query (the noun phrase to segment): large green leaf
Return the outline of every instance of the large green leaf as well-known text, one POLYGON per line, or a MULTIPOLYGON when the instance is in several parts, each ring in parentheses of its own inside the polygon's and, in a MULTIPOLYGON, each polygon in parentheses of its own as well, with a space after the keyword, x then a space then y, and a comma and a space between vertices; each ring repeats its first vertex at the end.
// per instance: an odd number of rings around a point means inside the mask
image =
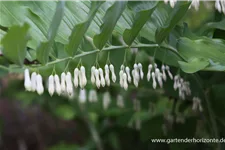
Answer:
POLYGON ((118 20, 126 7, 127 1, 116 1, 107 11, 105 15, 103 20, 103 24, 101 26, 101 33, 94 36, 94 43, 97 48, 102 49, 111 36, 112 34, 112 32, 118 20))
POLYGON ((178 62, 182 70, 187 73, 194 73, 200 70, 202 70, 208 66, 209 65, 209 61, 204 59, 203 59, 196 58, 192 60, 187 63, 188 62, 178 61, 178 62))
MULTIPOLYGON (((177 48, 179 52, 185 59, 185 60, 189 62, 193 60, 203 59, 208 61, 210 60, 215 63, 218 65, 214 65, 215 72, 216 70, 216 66, 218 67, 220 65, 225 66, 225 42, 224 40, 212 39, 205 38, 196 40, 193 40, 186 38, 183 37, 178 41, 177 48)), ((206 65, 206 63, 205 62, 202 66, 206 65)), ((217 71, 221 71, 221 66, 220 69, 217 71)))
MULTIPOLYGON (((146 6, 150 6, 150 8, 146 8, 142 6, 141 8, 139 7, 137 8, 137 12, 135 16, 134 22, 133 23, 132 28, 128 29, 125 30, 123 34, 123 38, 125 42, 127 45, 131 45, 132 43, 135 39, 139 33, 142 28, 149 19, 149 18, 153 12, 156 7, 158 3, 158 2, 153 1, 155 2, 145 2, 144 5, 146 6)), ((132 2, 132 4, 137 4, 133 2, 132 2)))
POLYGON ((92 5, 90 11, 88 15, 88 17, 85 21, 81 23, 76 25, 73 30, 71 36, 69 38, 69 42, 67 46, 66 47, 66 51, 67 51, 69 55, 73 56, 77 50, 81 42, 83 37, 89 26, 91 22, 95 16, 96 13, 99 7, 101 6, 102 2, 92 2, 92 5))
POLYGON ((29 39, 28 33, 29 27, 29 25, 27 24, 22 25, 24 26, 17 26, 19 25, 13 26, 11 27, 7 34, 3 37, 2 41, 3 49, 3 53, 4 57, 8 58, 11 61, 19 65, 23 65, 25 56, 26 54, 26 49, 27 43, 29 39))
POLYGON ((164 39, 168 36, 171 31, 179 21, 183 18, 187 11, 191 3, 189 2, 177 2, 177 3, 174 8, 172 12, 169 14, 169 18, 168 18, 166 23, 161 27, 160 27, 156 30, 155 37, 156 42, 160 44, 161 43, 162 43, 164 39))
POLYGON ((49 28, 47 37, 48 41, 46 42, 42 42, 37 49, 37 58, 42 64, 46 64, 48 61, 51 48, 54 42, 54 39, 56 35, 61 21, 63 17, 64 9, 65 2, 63 1, 59 1, 57 6, 55 14, 49 28))

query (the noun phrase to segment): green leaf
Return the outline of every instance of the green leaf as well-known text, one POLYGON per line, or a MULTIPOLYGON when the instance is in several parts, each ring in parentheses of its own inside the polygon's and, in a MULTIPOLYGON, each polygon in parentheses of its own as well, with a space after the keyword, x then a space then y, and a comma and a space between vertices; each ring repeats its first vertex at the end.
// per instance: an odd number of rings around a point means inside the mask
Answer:
POLYGON ((169 34, 178 22, 183 18, 187 11, 191 2, 177 2, 177 3, 173 9, 173 11, 171 12, 167 21, 162 27, 157 28, 155 35, 155 39, 158 44, 161 44, 163 41, 169 34))
POLYGON ((50 53, 51 48, 54 42, 54 39, 56 35, 61 21, 63 17, 64 7, 64 1, 59 1, 57 6, 56 11, 49 28, 47 37, 48 41, 46 42, 42 42, 37 49, 37 58, 42 64, 46 64, 48 62, 48 58, 50 53))
POLYGON ((118 20, 126 7, 127 1, 116 1, 107 11, 104 17, 103 22, 104 22, 101 26, 101 33, 94 36, 94 42, 95 46, 99 49, 102 49, 111 36, 112 34, 112 32, 118 20))
POLYGON ((71 36, 69 38, 69 42, 67 46, 66 47, 66 51, 67 51, 69 55, 73 56, 77 50, 81 42, 83 37, 89 26, 91 22, 95 16, 96 13, 98 9, 101 5, 104 2, 92 2, 92 5, 88 15, 88 17, 85 21, 81 23, 76 25, 73 30, 71 36))
POLYGON ((28 33, 29 27, 29 25, 27 24, 22 25, 24 26, 12 26, 8 32, 3 38, 2 40, 3 50, 3 54, 6 58, 15 63, 19 65, 23 65, 25 56, 26 56, 26 49, 27 43, 29 39, 28 33))
POLYGON ((155 9, 158 3, 159 2, 151 2, 151 5, 147 3, 146 5, 150 5, 151 7, 147 9, 139 9, 135 16, 135 17, 132 28, 128 29, 125 30, 123 34, 123 38, 125 42, 127 45, 131 45, 139 33, 142 28, 149 19, 149 18, 155 9))
POLYGON ((190 61, 195 58, 203 58, 207 60, 211 60, 216 63, 220 63, 221 65, 225 65, 225 42, 224 40, 212 39, 204 38, 196 40, 192 40, 187 38, 180 38, 179 42, 178 40, 177 48, 180 54, 181 55, 186 59, 184 60, 190 61))
POLYGON ((205 69, 209 64, 209 61, 205 59, 204 59, 197 58, 193 59, 187 63, 188 62, 178 61, 178 62, 182 70, 187 73, 194 73, 201 70, 205 69))
POLYGON ((201 35, 205 35, 209 32, 215 29, 225 30, 225 19, 224 19, 219 22, 212 22, 205 24, 202 28, 201 27, 199 32, 200 34, 201 35))

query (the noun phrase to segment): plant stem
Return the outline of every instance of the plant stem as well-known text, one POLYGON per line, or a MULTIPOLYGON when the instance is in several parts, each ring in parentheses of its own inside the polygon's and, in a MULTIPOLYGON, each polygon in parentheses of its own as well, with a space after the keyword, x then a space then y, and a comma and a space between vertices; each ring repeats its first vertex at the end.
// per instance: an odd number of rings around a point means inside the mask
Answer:
MULTIPOLYGON (((107 47, 102 49, 101 51, 109 51, 118 49, 135 48, 147 48, 154 47, 152 48, 156 47, 155 48, 159 47, 159 45, 157 44, 136 44, 138 45, 134 45, 128 46, 129 45, 117 46, 113 46, 107 47)), ((47 63, 46 66, 49 65, 50 65, 62 62, 70 59, 74 59, 82 57, 88 55, 96 53, 100 51, 101 50, 96 49, 91 51, 81 53, 81 54, 76 55, 72 57, 68 57, 60 59, 57 59, 54 61, 47 63)), ((177 51, 177 50, 172 47, 168 46, 160 46, 161 47, 165 48, 176 54, 178 56, 183 60, 183 58, 177 51)), ((37 66, 33 66, 36 67, 44 67, 40 65, 35 65, 37 66)))

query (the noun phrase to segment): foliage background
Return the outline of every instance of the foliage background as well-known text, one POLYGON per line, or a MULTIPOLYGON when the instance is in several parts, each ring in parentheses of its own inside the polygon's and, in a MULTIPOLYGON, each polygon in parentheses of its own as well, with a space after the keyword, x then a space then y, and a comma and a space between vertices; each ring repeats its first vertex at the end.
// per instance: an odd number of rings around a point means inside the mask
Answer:
MULTIPOLYGON (((214 10, 213 2, 209 2, 208 6, 202 3, 197 13, 194 9, 188 10, 190 3, 186 2, 179 2, 174 9, 162 2, 104 2, 73 2, 69 1, 63 2, 24 2, 20 1, 14 2, 1 1, 0 37, 1 41, 1 49, 3 53, 0 57, 1 91, 2 108, 13 108, 15 100, 20 102, 16 114, 22 110, 22 115, 10 116, 5 117, 17 120, 16 124, 22 124, 22 130, 17 125, 12 135, 20 137, 29 145, 29 138, 25 131, 31 132, 32 138, 36 133, 25 128, 30 126, 29 122, 36 125, 36 129, 40 135, 41 142, 36 139, 34 140, 40 147, 52 147, 49 149, 113 149, 117 150, 136 149, 224 149, 224 144, 157 144, 151 143, 150 138, 184 138, 188 137, 205 138, 224 138, 225 116, 225 94, 225 68, 225 21, 224 15, 214 10), (98 55, 99 66, 103 67, 107 61, 107 56, 110 49, 110 61, 114 64, 118 76, 119 67, 123 63, 126 50, 126 65, 132 67, 134 62, 142 62, 145 74, 148 64, 155 61, 159 66, 163 63, 170 65, 173 75, 179 73, 187 80, 191 81, 192 96, 184 101, 180 100, 177 92, 173 91, 172 81, 167 81, 163 89, 152 90, 152 82, 141 81, 139 88, 130 85, 128 92, 121 89, 117 83, 108 88, 97 89, 99 99, 98 103, 86 103, 83 107, 79 104, 77 98, 70 100, 55 95, 51 98, 47 92, 40 96, 35 93, 26 92, 23 87, 23 80, 19 73, 23 73, 23 68, 28 67, 33 71, 39 71, 45 79, 51 74, 54 66, 57 74, 61 74, 70 59, 68 69, 71 73, 81 59, 87 70, 88 79, 91 66, 95 63, 98 49, 103 49, 98 55), (204 112, 192 112, 192 100, 193 95, 201 98, 204 112), (102 109, 102 94, 106 91, 110 91, 112 103, 107 111, 102 109), (121 109, 116 104, 116 98, 119 93, 124 96, 125 108, 121 109), (141 110, 136 112, 133 108, 133 103, 135 99, 140 100, 141 110), (33 121, 37 113, 41 115, 42 120, 33 121), (137 130, 136 125, 137 120, 141 120, 141 128, 137 130), (130 50, 138 47, 138 54, 133 54, 130 50), (25 121, 20 121, 25 116, 25 121), (38 111, 34 110, 38 106, 38 111), (21 130, 25 132, 16 132, 21 130)), ((1 135, 5 135, 14 128, 8 128, 2 112, 3 117, 1 135)), ((86 88, 88 90, 96 88, 89 83, 86 88)), ((38 147, 30 144, 33 149, 38 147)))

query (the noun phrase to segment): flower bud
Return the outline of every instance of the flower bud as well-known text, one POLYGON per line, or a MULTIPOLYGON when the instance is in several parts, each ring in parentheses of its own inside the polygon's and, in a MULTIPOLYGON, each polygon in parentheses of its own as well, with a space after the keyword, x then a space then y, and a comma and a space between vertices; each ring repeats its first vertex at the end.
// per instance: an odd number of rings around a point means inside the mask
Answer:
POLYGON ((147 81, 150 81, 151 77, 152 64, 149 64, 148 69, 147 77, 147 81))
POLYGON ((85 69, 82 65, 80 69, 81 70, 82 78, 82 88, 84 88, 86 86, 87 82, 86 76, 85 69))
POLYGON ((74 70, 74 87, 77 88, 79 84, 78 75, 79 77, 79 70, 80 69, 76 68, 74 70))
POLYGON ((153 88, 156 89, 157 83, 156 84, 155 74, 156 73, 152 72, 153 85, 153 88))
POLYGON ((119 75, 120 79, 119 83, 120 81, 120 86, 123 87, 124 85, 123 74, 123 70, 120 70, 119 75))
POLYGON ((132 70, 133 82, 136 87, 138 87, 138 82, 139 82, 135 77, 135 69, 132 70))
POLYGON ((173 75, 171 74, 169 66, 166 66, 166 69, 169 76, 172 81, 173 79, 173 75))
POLYGON ((140 63, 138 63, 138 68, 140 72, 140 76, 142 80, 144 76, 144 75, 142 67, 142 64, 140 63))
POLYGON ((62 92, 66 92, 66 74, 63 72, 61 75, 61 90, 62 92))
POLYGON ((165 82, 167 79, 165 71, 165 66, 163 64, 161 68, 162 70, 162 77, 165 82))
POLYGON ((48 91, 51 97, 53 95, 55 90, 54 81, 53 75, 50 75, 48 79, 48 91))
POLYGON ((88 98, 89 102, 97 102, 97 95, 96 90, 90 90, 89 93, 89 97, 88 98))
POLYGON ((96 81, 95 79, 96 83, 97 88, 100 88, 100 84, 99 71, 98 69, 95 69, 95 77, 96 81))
POLYGON ((111 101, 110 94, 109 92, 105 92, 103 95, 103 106, 104 110, 108 109, 109 105, 111 101))
POLYGON ((56 93, 60 96, 62 91, 59 77, 56 73, 54 76, 55 86, 56 93))
POLYGON ((32 92, 36 91, 36 85, 37 87, 36 82, 36 76, 37 76, 36 72, 33 72, 31 75, 31 91, 34 91, 32 92))
POLYGON ((110 65, 110 69, 112 76, 112 80, 115 84, 116 80, 116 76, 114 71, 114 67, 111 63, 110 65))
POLYGON ((86 90, 84 89, 80 89, 79 98, 79 102, 81 103, 85 103, 86 101, 86 90))
POLYGON ((155 74, 159 84, 162 89, 163 85, 163 84, 161 76, 162 76, 160 71, 157 67, 155 72, 157 72, 155 74))
POLYGON ((27 91, 31 91, 32 90, 32 86, 29 72, 29 69, 25 69, 24 72, 24 86, 27 91))
POLYGON ((126 73, 123 73, 123 86, 126 91, 128 88, 127 77, 126 73))
POLYGON ((71 74, 70 72, 67 72, 66 77, 66 90, 69 96, 73 94, 73 87, 72 83, 71 74))
POLYGON ((91 80, 92 84, 95 84, 95 66, 92 66, 91 71, 91 80))
POLYGON ((107 64, 105 66, 105 79, 107 86, 110 86, 110 82, 109 73, 109 68, 107 64))
POLYGON ((106 86, 105 85, 105 81, 103 73, 103 70, 100 68, 99 67, 100 80, 102 87, 106 86))
POLYGON ((36 78, 37 92, 39 95, 43 94, 44 90, 42 79, 41 75, 39 73, 36 78))
POLYGON ((120 95, 118 95, 117 98, 117 106, 121 108, 124 108, 124 100, 122 96, 120 95))
POLYGON ((132 81, 130 73, 130 68, 128 67, 126 67, 125 70, 127 74, 129 84, 130 82, 131 84, 131 79, 132 81))

